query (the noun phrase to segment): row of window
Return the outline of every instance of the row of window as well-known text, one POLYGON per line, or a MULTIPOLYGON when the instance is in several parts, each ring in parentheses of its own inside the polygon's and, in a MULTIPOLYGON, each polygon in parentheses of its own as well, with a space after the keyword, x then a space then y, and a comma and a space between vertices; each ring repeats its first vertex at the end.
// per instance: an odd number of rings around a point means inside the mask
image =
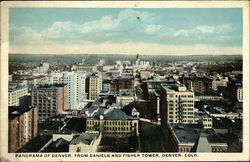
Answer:
MULTIPOLYGON (((193 116, 181 116, 184 118, 193 118, 193 116)), ((169 118, 174 118, 174 116, 170 115, 169 118)), ((178 118, 178 116, 175 116, 175 118, 178 118)))
MULTIPOLYGON (((104 121, 104 124, 107 125, 128 125, 132 123, 133 122, 127 121, 104 121)), ((90 124, 95 125, 99 125, 99 122, 97 121, 93 121, 89 120, 91 121, 87 121, 87 124, 89 124, 92 125, 90 124)))
MULTIPOLYGON (((183 120, 184 123, 193 123, 193 120, 183 120)), ((172 123, 175 121, 171 119, 170 118, 169 122, 172 123)), ((180 121, 176 120, 175 120, 176 123, 180 121)))
MULTIPOLYGON (((177 99, 178 97, 185 98, 193 98, 193 95, 178 95, 180 96, 176 95, 175 96, 177 99)), ((174 97, 174 95, 169 95, 169 97, 174 97)))
POLYGON ((110 131, 108 130, 119 131, 127 131, 132 130, 132 127, 104 127, 104 130, 110 131))
MULTIPOLYGON (((185 111, 193 111, 193 108, 182 108, 184 112, 185 111)), ((173 111, 175 109, 172 108, 170 108, 168 109, 173 111)), ((175 108, 176 111, 180 110, 178 109, 180 108, 175 108)))
MULTIPOLYGON (((180 104, 180 106, 185 107, 193 107, 195 105, 191 104, 180 104)), ((175 105, 173 104, 169 104, 169 107, 173 107, 175 105)), ((178 105, 179 104, 175 104, 176 108, 178 105)))

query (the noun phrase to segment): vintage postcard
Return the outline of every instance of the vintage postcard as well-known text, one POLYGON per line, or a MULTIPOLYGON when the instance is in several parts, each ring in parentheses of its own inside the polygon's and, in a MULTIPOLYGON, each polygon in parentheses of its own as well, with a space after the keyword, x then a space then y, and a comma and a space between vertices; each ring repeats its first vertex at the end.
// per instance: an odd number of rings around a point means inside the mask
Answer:
POLYGON ((1 6, 1 106, 1 161, 249 161, 249 20, 249 1, 86 1, 22 1, 2 1, 1 6))

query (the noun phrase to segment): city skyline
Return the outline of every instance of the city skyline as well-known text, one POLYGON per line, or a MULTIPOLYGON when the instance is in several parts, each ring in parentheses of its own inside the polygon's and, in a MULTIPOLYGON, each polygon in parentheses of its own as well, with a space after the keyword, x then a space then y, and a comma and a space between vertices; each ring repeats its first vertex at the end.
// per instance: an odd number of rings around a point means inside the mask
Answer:
POLYGON ((242 22, 242 9, 238 8, 205 8, 201 9, 197 8, 133 8, 135 9, 127 8, 10 8, 10 25, 9 29, 10 43, 10 53, 43 54, 125 54, 133 54, 137 53, 144 54, 159 54, 164 55, 179 54, 188 55, 209 54, 213 55, 220 54, 242 54, 242 39, 243 35, 242 22))

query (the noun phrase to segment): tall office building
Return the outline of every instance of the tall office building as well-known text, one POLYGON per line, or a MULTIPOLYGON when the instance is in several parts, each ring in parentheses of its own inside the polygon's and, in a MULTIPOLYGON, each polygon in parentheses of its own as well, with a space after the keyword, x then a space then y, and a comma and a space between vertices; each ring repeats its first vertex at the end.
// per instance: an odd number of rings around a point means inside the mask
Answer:
POLYGON ((77 101, 79 104, 82 100, 86 98, 86 73, 82 71, 78 71, 76 72, 77 74, 77 83, 76 81, 77 85, 76 83, 77 89, 77 101))
POLYGON ((73 109, 75 105, 76 101, 75 90, 76 92, 76 84, 75 86, 77 78, 75 77, 77 77, 74 72, 66 72, 65 74, 64 72, 62 78, 60 78, 60 83, 65 84, 69 85, 68 86, 68 107, 69 109, 73 109))
POLYGON ((68 85, 58 84, 57 85, 41 86, 34 89, 33 88, 31 93, 32 99, 32 106, 34 106, 38 107, 39 111, 39 123, 40 123, 44 122, 47 118, 51 117, 56 114, 59 113, 68 108, 68 85))
POLYGON ((193 123, 194 113, 194 92, 190 91, 184 86, 180 84, 162 84, 161 86, 162 100, 161 98, 162 104, 162 106, 163 114, 167 123, 193 123))
POLYGON ((12 153, 15 152, 28 142, 30 140, 34 137, 37 136, 38 130, 38 108, 36 107, 27 107, 13 106, 9 106, 9 118, 8 145, 8 151, 12 153))
POLYGON ((86 98, 85 89, 86 73, 82 71, 76 71, 71 72, 68 72, 64 73, 61 79, 60 78, 60 83, 65 84, 67 84, 69 87, 68 91, 69 97, 69 101, 68 108, 71 109, 72 109, 85 98, 86 98))
POLYGON ((93 75, 89 75, 86 80, 86 88, 88 99, 93 100, 97 99, 99 96, 99 94, 102 89, 102 79, 101 75, 91 74, 93 75))

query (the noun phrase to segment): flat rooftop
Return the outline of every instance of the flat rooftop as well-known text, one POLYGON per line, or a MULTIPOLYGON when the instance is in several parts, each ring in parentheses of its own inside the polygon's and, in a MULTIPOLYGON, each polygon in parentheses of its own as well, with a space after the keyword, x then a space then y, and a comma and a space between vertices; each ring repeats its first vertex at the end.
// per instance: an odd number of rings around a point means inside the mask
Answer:
POLYGON ((8 107, 9 113, 9 120, 11 120, 17 117, 18 116, 19 116, 24 113, 27 112, 33 108, 34 108, 36 107, 29 106, 25 107, 21 106, 10 106, 8 107))
POLYGON ((41 85, 38 87, 33 89, 37 89, 48 88, 54 88, 63 87, 67 85, 65 84, 55 84, 51 85, 41 85))
MULTIPOLYGON (((199 136, 200 131, 202 127, 200 125, 196 124, 187 124, 175 123, 171 123, 173 124, 169 124, 171 129, 172 129, 174 133, 177 137, 180 142, 183 143, 195 143, 199 136)), ((209 143, 226 143, 217 135, 216 135, 213 129, 206 129, 205 132, 206 135, 209 143)))

